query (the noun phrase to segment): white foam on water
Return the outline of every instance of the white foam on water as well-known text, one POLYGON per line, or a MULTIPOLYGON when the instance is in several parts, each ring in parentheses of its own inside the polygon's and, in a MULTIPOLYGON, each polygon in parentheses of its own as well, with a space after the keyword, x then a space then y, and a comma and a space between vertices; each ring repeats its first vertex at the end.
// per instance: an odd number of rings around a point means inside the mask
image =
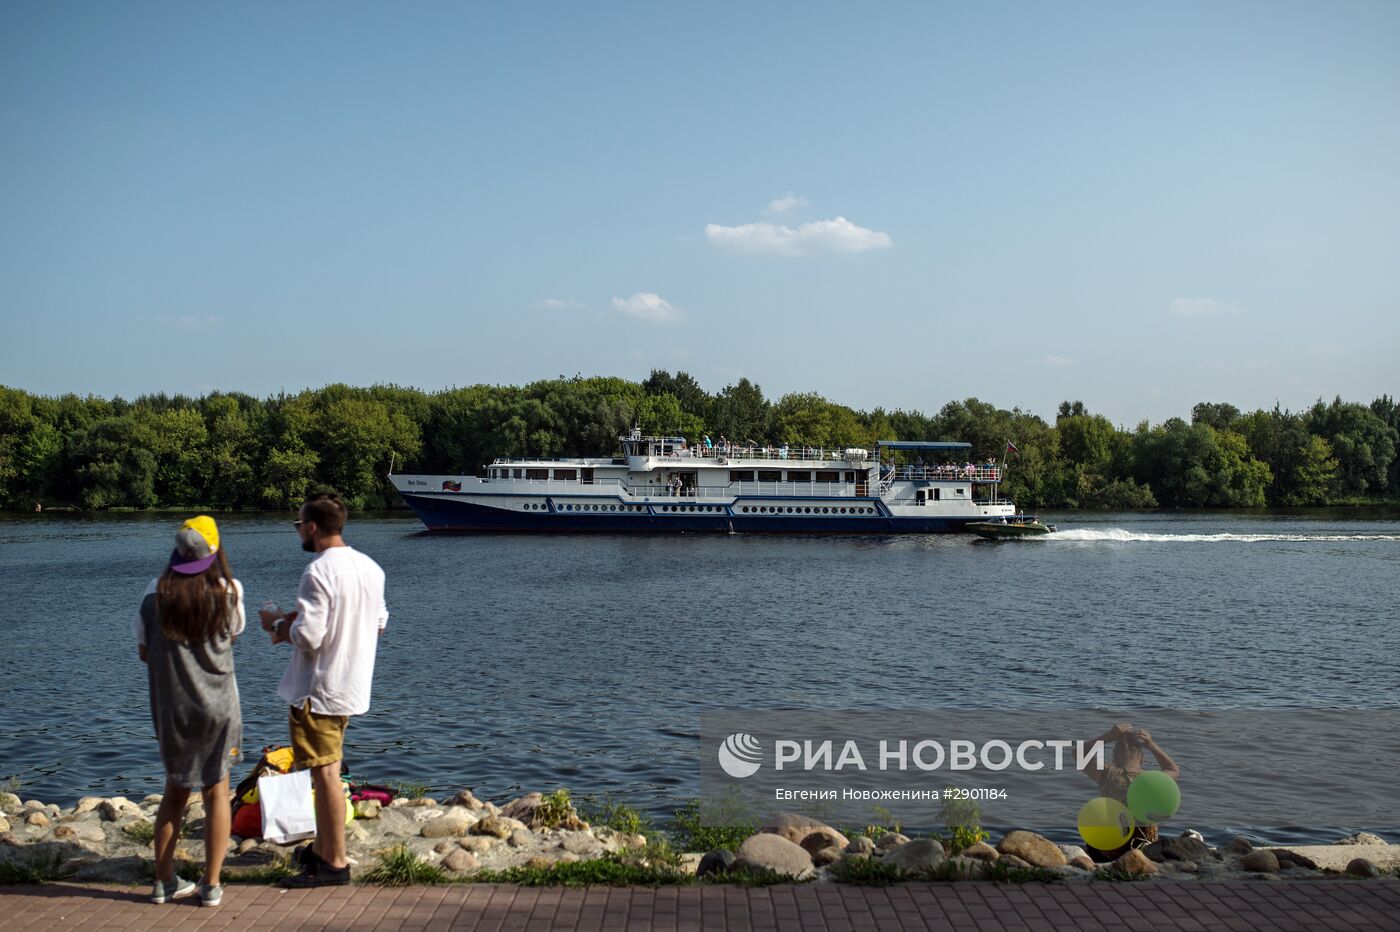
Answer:
POLYGON ((1272 542, 1400 542, 1400 535, 1374 534, 1234 534, 1228 533, 1206 534, 1182 534, 1148 533, 1114 528, 1104 530, 1070 529, 1039 537, 1026 539, 1047 541, 1102 542, 1155 542, 1212 543, 1216 542, 1239 543, 1272 542))

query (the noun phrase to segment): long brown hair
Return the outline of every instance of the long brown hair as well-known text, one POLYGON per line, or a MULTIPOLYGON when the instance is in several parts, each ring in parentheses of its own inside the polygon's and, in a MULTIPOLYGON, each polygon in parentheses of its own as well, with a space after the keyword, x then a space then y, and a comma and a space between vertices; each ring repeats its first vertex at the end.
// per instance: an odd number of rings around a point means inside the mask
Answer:
POLYGON ((234 621, 236 598, 232 583, 233 578, 224 551, 216 551, 216 559, 202 574, 186 575, 167 569, 157 583, 157 614, 163 635, 169 640, 187 644, 200 643, 231 632, 234 621))

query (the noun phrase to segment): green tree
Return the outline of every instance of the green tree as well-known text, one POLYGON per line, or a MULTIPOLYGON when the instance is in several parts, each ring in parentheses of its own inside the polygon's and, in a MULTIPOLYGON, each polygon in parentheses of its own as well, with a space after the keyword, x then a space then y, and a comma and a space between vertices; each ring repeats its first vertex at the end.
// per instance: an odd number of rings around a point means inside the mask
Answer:
POLYGON ((762 442, 767 439, 766 434, 769 403, 764 397, 761 387, 745 378, 740 378, 739 382, 726 386, 719 394, 714 403, 713 426, 716 434, 720 434, 737 443, 750 441, 762 442))
POLYGON ((1383 493, 1388 487, 1391 467, 1396 457, 1397 440, 1400 435, 1369 407, 1354 403, 1345 403, 1338 397, 1328 406, 1319 400, 1307 414, 1305 421, 1309 431, 1327 440, 1340 467, 1340 479, 1343 493, 1358 496, 1383 493))

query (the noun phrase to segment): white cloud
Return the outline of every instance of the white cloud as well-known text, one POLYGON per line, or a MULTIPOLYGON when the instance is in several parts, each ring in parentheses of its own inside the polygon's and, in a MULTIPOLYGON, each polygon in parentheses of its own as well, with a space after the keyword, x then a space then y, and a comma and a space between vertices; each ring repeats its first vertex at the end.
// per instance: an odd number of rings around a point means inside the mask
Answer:
POLYGON ((1229 314, 1238 313, 1237 309, 1231 305, 1218 299, 1206 297, 1178 297, 1171 300, 1168 309, 1169 313, 1175 316, 1186 317, 1197 317, 1218 314, 1229 314))
POLYGON ((583 309, 586 305, 572 298, 563 299, 548 297, 529 306, 534 309, 557 311, 583 309))
POLYGON ((614 309, 621 313, 646 320, 657 321, 670 321, 680 317, 682 310, 654 293, 638 292, 626 299, 614 297, 612 301, 614 309))
POLYGON ((742 252, 771 253, 792 256, 802 256, 814 253, 857 253, 890 247, 893 241, 888 234, 863 228, 839 216, 833 219, 810 222, 794 227, 763 222, 726 226, 712 223, 706 225, 706 237, 712 244, 742 252))
POLYGON ((1075 360, 1065 357, 1052 354, 1046 354, 1042 356, 1042 363, 1049 366, 1063 367, 1076 365, 1075 360))
POLYGON ((775 216, 800 207, 808 206, 809 202, 806 198, 789 191, 785 195, 770 201, 764 213, 769 216, 775 216))

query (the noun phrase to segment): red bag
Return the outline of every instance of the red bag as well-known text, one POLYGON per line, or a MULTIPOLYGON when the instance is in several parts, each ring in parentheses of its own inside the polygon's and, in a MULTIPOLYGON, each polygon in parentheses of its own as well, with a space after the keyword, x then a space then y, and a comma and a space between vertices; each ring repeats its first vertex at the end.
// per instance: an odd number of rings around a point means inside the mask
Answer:
POLYGON ((237 807, 233 813, 230 828, 231 834, 246 838, 260 838, 262 834, 262 820, 260 803, 246 803, 237 807))

